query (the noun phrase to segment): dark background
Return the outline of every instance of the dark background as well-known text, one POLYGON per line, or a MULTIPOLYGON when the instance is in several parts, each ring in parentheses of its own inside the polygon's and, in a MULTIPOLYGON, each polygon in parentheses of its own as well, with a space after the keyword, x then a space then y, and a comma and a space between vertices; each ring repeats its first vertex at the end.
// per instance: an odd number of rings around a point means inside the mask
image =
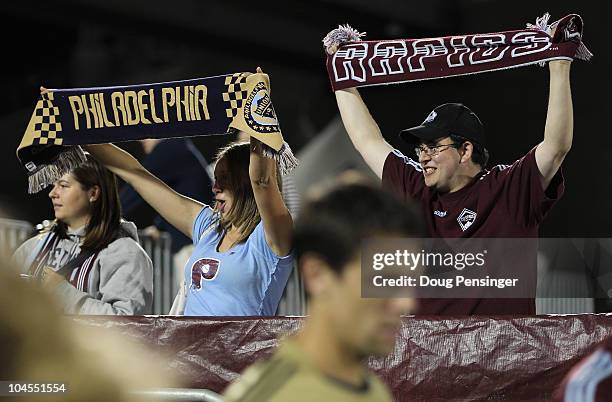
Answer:
MULTIPOLYGON (((517 29, 549 10, 555 20, 574 11, 585 19, 585 41, 596 57, 589 63, 574 62, 572 80, 575 117, 574 146, 564 165, 566 193, 543 226, 543 235, 555 237, 612 237, 612 221, 610 210, 612 148, 608 120, 610 55, 604 41, 609 34, 610 3, 601 1, 519 1, 463 0, 393 1, 348 0, 265 2, 175 0, 38 1, 7 1, 2 10, 0 33, 3 40, 0 127, 4 142, 0 149, 0 216, 37 222, 53 215, 45 191, 35 195, 26 195, 26 177, 14 154, 34 107, 40 85, 55 88, 106 86, 184 79, 251 70, 260 65, 271 77, 274 103, 286 139, 298 153, 338 112, 328 81, 320 39, 340 23, 349 23, 372 39, 413 38, 517 29)), ((419 124, 436 105, 447 102, 463 102, 479 114, 487 129, 493 164, 513 162, 542 140, 548 93, 548 69, 529 67, 468 77, 364 89, 362 93, 387 139, 397 147, 396 133, 402 128, 419 124)), ((208 158, 225 140, 221 138, 196 138, 195 142, 208 158)))

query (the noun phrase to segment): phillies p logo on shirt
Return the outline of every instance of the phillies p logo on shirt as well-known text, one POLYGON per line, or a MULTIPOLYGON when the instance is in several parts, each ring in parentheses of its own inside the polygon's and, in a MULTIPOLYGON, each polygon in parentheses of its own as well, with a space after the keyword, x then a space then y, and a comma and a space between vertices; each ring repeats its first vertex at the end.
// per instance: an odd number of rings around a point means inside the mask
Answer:
POLYGON ((191 282, 190 289, 198 291, 202 289, 203 280, 213 280, 217 276, 219 269, 220 265, 220 261, 216 259, 210 258, 201 258, 193 263, 191 270, 191 282))

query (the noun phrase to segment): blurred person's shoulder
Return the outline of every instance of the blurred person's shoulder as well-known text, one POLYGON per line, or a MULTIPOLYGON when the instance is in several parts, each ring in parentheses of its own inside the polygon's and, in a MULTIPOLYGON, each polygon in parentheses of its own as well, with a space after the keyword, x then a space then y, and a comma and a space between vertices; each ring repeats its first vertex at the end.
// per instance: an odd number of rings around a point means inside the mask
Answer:
POLYGON ((326 375, 312 366, 308 358, 294 342, 285 340, 281 344, 273 356, 248 368, 236 381, 229 386, 224 395, 226 402, 240 401, 245 402, 257 401, 278 402, 307 402, 330 401, 340 402, 357 401, 368 402, 373 401, 384 402, 392 399, 385 385, 374 375, 370 374, 364 387, 357 387, 344 383, 326 375))
POLYGON ((271 357, 255 364, 246 369, 237 380, 228 387, 224 394, 224 399, 226 402, 239 401, 245 402, 258 400, 265 401, 272 401, 278 399, 278 395, 292 378, 296 375, 300 368, 300 363, 287 354, 282 344, 271 357))

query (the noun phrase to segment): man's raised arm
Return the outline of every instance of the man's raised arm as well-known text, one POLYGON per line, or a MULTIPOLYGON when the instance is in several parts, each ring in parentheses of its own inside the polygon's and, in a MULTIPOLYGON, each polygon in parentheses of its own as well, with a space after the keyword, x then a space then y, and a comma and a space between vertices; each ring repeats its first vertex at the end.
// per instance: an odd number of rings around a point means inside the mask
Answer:
POLYGON ((549 65, 550 75, 550 87, 548 109, 544 136, 544 140, 538 145, 535 155, 537 165, 542 177, 542 185, 545 190, 560 167, 572 144, 573 134, 573 109, 570 84, 570 75, 571 61, 551 61, 549 65))
POLYGON ((378 126, 368 110, 359 93, 355 88, 335 91, 336 98, 344 126, 353 144, 368 165, 375 173, 380 178, 382 178, 384 164, 387 157, 393 149, 384 139, 378 126))

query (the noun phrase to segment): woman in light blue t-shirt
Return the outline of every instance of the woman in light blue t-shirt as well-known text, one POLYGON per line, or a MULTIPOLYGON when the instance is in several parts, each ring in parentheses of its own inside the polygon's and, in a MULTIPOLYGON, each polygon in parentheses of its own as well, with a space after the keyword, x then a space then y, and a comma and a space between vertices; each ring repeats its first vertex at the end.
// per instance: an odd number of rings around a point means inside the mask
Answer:
POLYGON ((194 244, 194 250, 185 267, 185 292, 186 296, 185 315, 218 316, 274 315, 293 265, 293 257, 290 251, 290 239, 292 228, 292 219, 283 201, 280 190, 280 182, 275 161, 263 156, 261 142, 251 137, 250 142, 234 143, 220 150, 216 159, 214 192, 214 203, 212 207, 177 193, 148 171, 130 154, 111 144, 87 146, 88 151, 135 189, 164 219, 191 238, 194 244))

